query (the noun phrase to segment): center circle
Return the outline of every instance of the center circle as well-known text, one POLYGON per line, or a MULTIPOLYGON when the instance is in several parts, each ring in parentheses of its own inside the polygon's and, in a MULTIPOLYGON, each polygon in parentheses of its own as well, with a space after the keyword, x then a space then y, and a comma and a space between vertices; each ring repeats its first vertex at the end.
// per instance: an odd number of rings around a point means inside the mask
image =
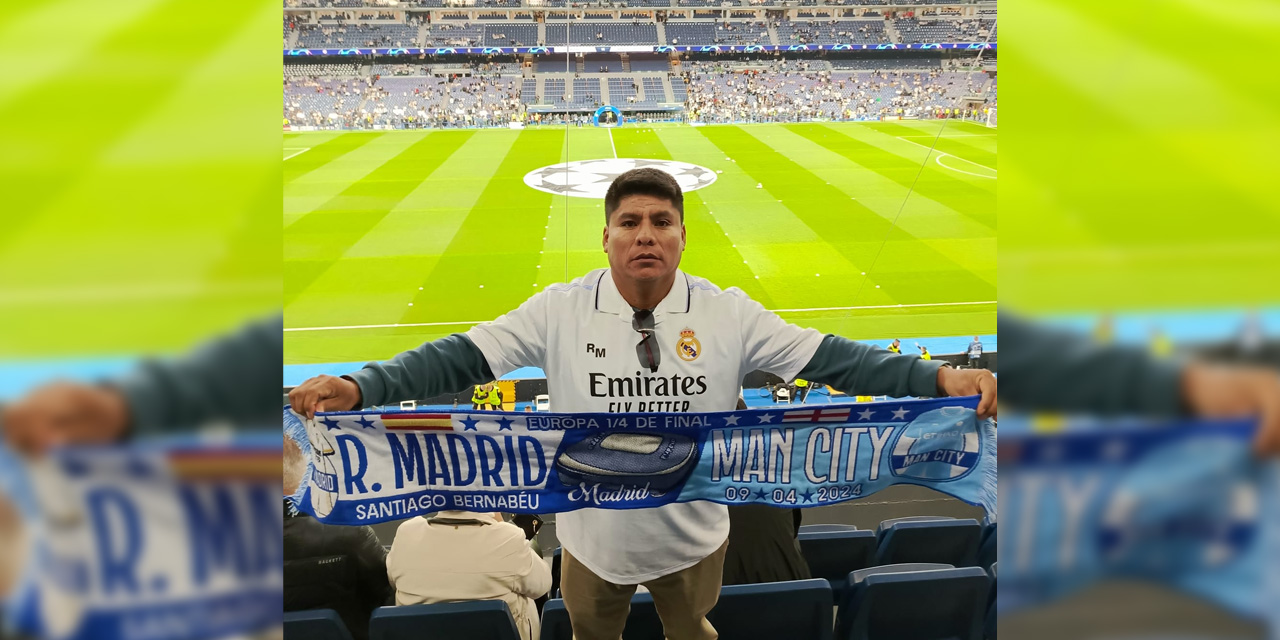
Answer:
POLYGON ((670 160, 623 158, 608 158, 570 162, 541 167, 529 172, 523 178, 525 184, 534 189, 552 194, 586 198, 603 199, 610 185, 617 176, 632 169, 646 167, 656 168, 673 176, 684 193, 708 186, 716 181, 716 173, 708 168, 688 163, 670 160))

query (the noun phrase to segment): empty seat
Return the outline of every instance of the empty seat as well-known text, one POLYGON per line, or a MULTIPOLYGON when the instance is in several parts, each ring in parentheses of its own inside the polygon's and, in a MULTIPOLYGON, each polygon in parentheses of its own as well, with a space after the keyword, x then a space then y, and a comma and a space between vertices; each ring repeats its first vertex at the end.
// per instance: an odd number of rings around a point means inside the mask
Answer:
MULTIPOLYGON (((650 593, 636 593, 631 600, 631 606, 623 633, 623 640, 664 640, 664 635, 662 625, 650 593)), ((562 599, 552 599, 547 602, 543 609, 540 636, 542 640, 573 640, 572 629, 567 610, 562 599)))
POLYGON ((828 582, 821 579, 743 585, 723 586, 719 600, 708 617, 722 640, 786 639, 793 640, 827 640, 831 639, 833 598, 828 582))
POLYGON ((842 594, 848 583, 849 572, 871 566, 877 542, 875 533, 871 531, 848 530, 826 531, 808 531, 803 526, 798 536, 801 552, 807 563, 813 577, 827 580, 836 597, 842 594))
POLYGON ((572 640, 572 630, 569 617, 563 600, 558 598, 547 601, 543 608, 541 616, 541 628, 540 639, 545 640, 572 640))
POLYGON ((865 569, 850 577, 851 587, 839 603, 835 634, 837 640, 936 640, 942 638, 961 640, 981 640, 983 631, 990 580, 982 569, 973 567, 919 570, 919 565, 889 565, 865 569))
POLYGON ((928 562, 945 563, 959 567, 975 565, 982 528, 975 519, 895 519, 882 522, 877 532, 878 544, 874 561, 875 565, 928 562))
POLYGON ((336 612, 328 609, 285 613, 283 617, 284 639, 289 640, 352 640, 352 636, 336 612))
POLYGON ((850 531, 857 530, 856 525, 846 524, 812 524, 808 525, 801 525, 798 533, 836 532, 834 531, 850 531))
POLYGON ((370 621, 370 640, 421 640, 426 637, 436 640, 473 640, 480 637, 489 640, 521 640, 513 618, 505 602, 498 600, 416 605, 393 607, 383 607, 375 611, 370 621))

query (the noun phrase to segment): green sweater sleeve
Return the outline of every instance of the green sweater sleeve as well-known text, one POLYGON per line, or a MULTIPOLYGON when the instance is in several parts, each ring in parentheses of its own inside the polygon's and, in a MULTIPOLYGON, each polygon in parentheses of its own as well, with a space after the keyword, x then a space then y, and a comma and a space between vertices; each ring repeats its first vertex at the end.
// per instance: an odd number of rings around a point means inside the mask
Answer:
POLYGON ((1004 349, 1000 359, 1002 397, 1025 410, 1087 412, 1108 415, 1174 416, 1184 412, 1180 388, 1184 362, 1156 358, 1140 347, 1099 344, 1088 336, 1044 326, 1002 310, 998 319, 998 329, 1004 349))
POLYGON ((475 344, 463 334, 454 334, 401 353, 388 361, 371 363, 345 377, 357 383, 362 393, 362 405, 366 407, 397 402, 404 400, 429 398, 446 393, 455 393, 466 389, 470 386, 494 380, 494 376, 483 354, 475 344))
POLYGON ((222 420, 244 425, 269 424, 278 418, 281 393, 280 381, 283 321, 281 316, 273 316, 249 324, 234 333, 214 339, 180 357, 145 361, 123 376, 103 382, 118 391, 126 398, 131 416, 130 432, 137 435, 188 430, 213 421, 222 420))
POLYGON ((840 391, 852 395, 885 395, 893 397, 917 396, 930 397, 939 395, 937 385, 937 371, 945 364, 941 361, 926 361, 914 356, 895 354, 876 346, 864 344, 834 335, 826 335, 810 361, 798 375, 799 378, 822 384, 827 384, 840 391))

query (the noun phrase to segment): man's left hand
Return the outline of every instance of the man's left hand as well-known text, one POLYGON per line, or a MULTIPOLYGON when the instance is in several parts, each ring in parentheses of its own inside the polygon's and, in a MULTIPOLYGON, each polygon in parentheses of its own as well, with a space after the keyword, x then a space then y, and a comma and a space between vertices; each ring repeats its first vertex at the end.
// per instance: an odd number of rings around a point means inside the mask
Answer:
POLYGON ((997 382, 995 377, 990 371, 983 369, 958 369, 951 367, 943 367, 938 370, 937 385, 940 396, 960 396, 981 395, 977 410, 978 419, 994 418, 997 414, 997 382))

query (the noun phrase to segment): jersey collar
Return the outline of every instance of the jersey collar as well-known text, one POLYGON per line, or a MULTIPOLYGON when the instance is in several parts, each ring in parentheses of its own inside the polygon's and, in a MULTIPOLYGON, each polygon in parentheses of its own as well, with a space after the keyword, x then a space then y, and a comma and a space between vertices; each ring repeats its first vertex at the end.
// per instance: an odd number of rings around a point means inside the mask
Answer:
MULTIPOLYGON (((621 296, 616 287, 609 269, 605 269, 600 275, 596 289, 595 311, 617 315, 620 320, 630 323, 633 317, 633 309, 621 296)), ((664 316, 671 313, 689 313, 691 306, 691 289, 686 275, 682 270, 677 270, 672 288, 654 310, 655 324, 661 323, 664 316)))

